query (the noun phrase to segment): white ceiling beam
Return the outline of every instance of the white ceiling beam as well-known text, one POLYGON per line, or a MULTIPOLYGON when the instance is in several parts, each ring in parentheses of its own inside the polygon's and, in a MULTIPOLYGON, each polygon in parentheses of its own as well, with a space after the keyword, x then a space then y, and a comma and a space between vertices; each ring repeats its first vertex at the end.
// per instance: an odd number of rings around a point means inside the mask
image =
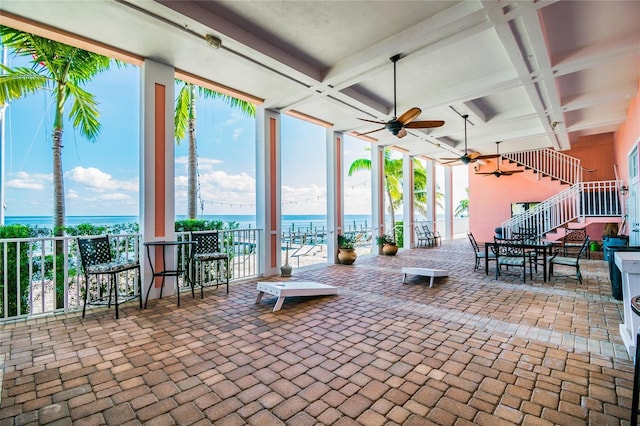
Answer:
POLYGON ((564 98, 562 108, 565 112, 578 110, 602 104, 620 101, 629 101, 637 91, 637 84, 631 84, 614 87, 603 88, 598 90, 593 89, 589 92, 582 95, 564 98))
MULTIPOLYGON (((496 31, 518 75, 521 79, 525 90, 536 112, 540 116, 540 121, 546 133, 550 144, 556 149, 561 149, 562 146, 568 147, 570 144, 567 135, 563 132, 556 136, 546 115, 546 109, 542 99, 540 99, 537 88, 529 72, 527 65, 524 60, 526 53, 521 51, 517 40, 511 29, 509 23, 505 18, 503 9, 501 4, 490 0, 483 0, 482 3, 488 13, 491 20, 495 25, 496 31)), ((537 10, 533 9, 529 13, 537 14, 537 10)))
POLYGON ((623 56, 633 56, 637 58, 640 53, 640 47, 638 34, 636 33, 594 44, 551 58, 553 65, 552 70, 555 76, 560 76, 584 70, 600 63, 605 63, 616 57, 623 56))

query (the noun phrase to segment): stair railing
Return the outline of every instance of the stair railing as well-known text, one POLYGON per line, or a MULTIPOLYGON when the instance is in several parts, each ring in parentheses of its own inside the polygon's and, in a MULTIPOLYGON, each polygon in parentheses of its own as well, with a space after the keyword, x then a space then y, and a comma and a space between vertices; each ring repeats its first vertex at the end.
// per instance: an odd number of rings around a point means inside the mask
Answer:
POLYGON ((506 159, 533 170, 534 172, 539 173, 569 184, 574 184, 582 182, 582 168, 580 164, 580 159, 575 158, 557 151, 550 149, 539 149, 505 154, 501 155, 506 159))
POLYGON ((608 181, 580 182, 558 193, 523 213, 513 217, 501 224, 501 230, 503 237, 508 238, 512 236, 514 232, 520 232, 524 229, 534 229, 539 238, 553 230, 575 220, 581 221, 587 216, 591 217, 598 216, 602 217, 623 215, 622 205, 619 190, 622 185, 622 181, 618 180, 608 181))

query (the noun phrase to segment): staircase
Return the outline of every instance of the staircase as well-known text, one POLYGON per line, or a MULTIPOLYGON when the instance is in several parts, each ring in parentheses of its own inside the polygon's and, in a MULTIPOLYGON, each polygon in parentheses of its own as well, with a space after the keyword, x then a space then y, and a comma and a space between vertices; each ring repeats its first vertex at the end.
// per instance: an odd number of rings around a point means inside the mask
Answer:
POLYGON ((583 169, 580 164, 580 160, 562 153, 549 149, 541 149, 505 154, 502 157, 512 162, 531 170, 535 173, 548 177, 566 184, 574 184, 582 181, 582 173, 583 169))
POLYGON ((582 182, 582 168, 580 164, 580 160, 549 149, 504 154, 503 157, 542 176, 546 176, 563 184, 569 184, 569 187, 521 214, 513 217, 501 224, 503 238, 510 238, 513 232, 518 232, 522 229, 536 229, 538 237, 543 237, 548 233, 573 222, 585 223, 587 217, 592 218, 596 217, 607 218, 615 217, 619 218, 623 215, 621 198, 619 191, 622 185, 621 180, 582 182))

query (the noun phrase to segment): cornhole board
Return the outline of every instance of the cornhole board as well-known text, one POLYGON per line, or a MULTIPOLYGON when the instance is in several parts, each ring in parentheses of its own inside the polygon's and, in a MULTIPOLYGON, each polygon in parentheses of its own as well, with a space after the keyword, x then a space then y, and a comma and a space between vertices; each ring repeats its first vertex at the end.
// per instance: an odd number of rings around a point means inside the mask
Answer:
POLYGON ((286 297, 299 296, 312 296, 333 295, 337 295, 337 287, 332 286, 315 282, 305 281, 290 281, 286 282, 257 282, 258 295, 255 303, 258 304, 265 293, 275 296, 278 298, 274 307, 273 312, 279 311, 286 297))
POLYGON ((426 276, 430 277, 430 289, 433 285, 435 277, 448 277, 448 271, 439 269, 425 268, 407 267, 403 267, 402 270, 403 275, 403 279, 402 283, 404 284, 406 280, 407 274, 410 274, 422 276, 426 276))

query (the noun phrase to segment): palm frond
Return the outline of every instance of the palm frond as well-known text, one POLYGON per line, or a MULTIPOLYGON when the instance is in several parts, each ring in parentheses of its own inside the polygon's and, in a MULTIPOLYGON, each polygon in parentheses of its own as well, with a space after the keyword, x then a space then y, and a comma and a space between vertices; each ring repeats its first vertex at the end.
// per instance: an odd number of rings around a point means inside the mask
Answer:
POLYGON ((11 69, 1 64, 0 66, 5 74, 0 75, 0 103, 5 103, 45 89, 50 85, 51 80, 45 76, 40 75, 33 69, 21 67, 11 69))
POLYGON ((70 82, 66 84, 67 92, 72 101, 72 107, 69 115, 75 128, 79 128, 82 134, 91 141, 95 141, 100 132, 101 126, 99 119, 100 115, 97 108, 97 103, 94 96, 80 87, 70 82))
POLYGON ((367 171, 371 170, 371 159, 362 158, 354 160, 350 167, 348 171, 348 175, 350 176, 354 173, 358 171, 367 171))
POLYGON ((175 105, 174 116, 175 138, 178 145, 186 136, 189 120, 190 98, 190 89, 189 85, 185 83, 179 90, 175 105))
POLYGON ((206 99, 217 99, 221 100, 232 108, 240 110, 245 116, 250 117, 254 117, 255 115, 256 109, 255 105, 249 102, 241 100, 231 96, 217 92, 216 91, 198 86, 198 95, 206 99))

